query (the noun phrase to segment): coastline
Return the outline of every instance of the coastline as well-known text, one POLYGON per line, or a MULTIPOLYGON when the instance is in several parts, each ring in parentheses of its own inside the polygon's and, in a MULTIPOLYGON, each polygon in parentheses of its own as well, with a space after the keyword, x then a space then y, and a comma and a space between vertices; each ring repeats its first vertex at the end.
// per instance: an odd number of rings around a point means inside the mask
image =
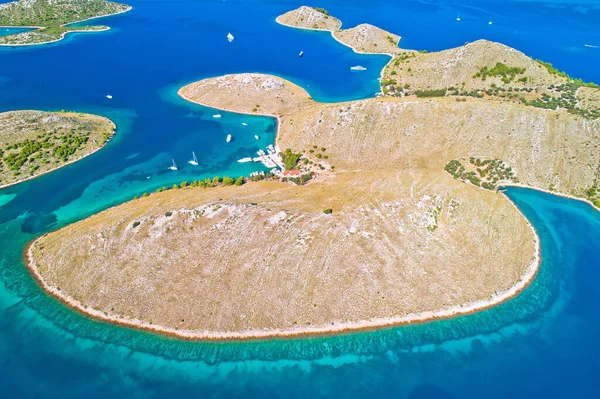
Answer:
MULTIPOLYGON (((16 47, 33 46, 49 44, 55 43, 60 41, 64 39, 68 33, 86 33, 103 32, 108 31, 112 28, 106 25, 103 29, 91 30, 72 30, 61 33, 60 38, 53 40, 44 42, 36 43, 8 44, 0 43, 0 47, 16 47)), ((80 23, 85 21, 107 17, 122 14, 129 11, 134 7, 130 6, 125 10, 109 14, 87 18, 79 21, 71 22, 65 24, 59 25, 64 28, 65 28, 69 25, 80 23)), ((26 28, 39 29, 44 28, 39 26, 0 26, 0 28, 26 28)))
POLYGON ((203 106, 208 108, 215 109, 240 115, 251 115, 258 116, 271 117, 276 119, 276 123, 275 140, 274 145, 277 146, 277 141, 279 136, 280 116, 278 115, 264 113, 260 112, 250 113, 244 113, 223 107, 221 108, 215 108, 211 106, 189 98, 182 93, 182 88, 188 85, 185 85, 178 89, 177 94, 179 97, 191 103, 203 106))
MULTIPOLYGON (((184 340, 197 341, 248 341, 268 339, 278 339, 301 338, 316 336, 326 336, 354 332, 367 331, 452 318, 477 312, 496 306, 518 295, 533 281, 541 264, 541 258, 540 239, 534 227, 512 200, 503 194, 524 219, 529 227, 534 239, 534 253, 531 261, 519 278, 511 287, 493 295, 488 299, 481 299, 463 304, 435 310, 407 314, 402 316, 396 316, 349 322, 338 322, 331 325, 312 326, 287 329, 265 329, 234 332, 222 331, 204 331, 179 329, 148 323, 138 319, 116 316, 91 308, 69 296, 64 294, 57 288, 46 283, 38 269, 33 256, 33 250, 39 238, 28 244, 24 252, 26 265, 40 287, 52 297, 83 315, 99 321, 184 340)), ((277 119, 276 142, 279 132, 279 116, 261 113, 256 115, 272 117, 277 119)), ((196 104, 208 106, 199 102, 191 100, 182 93, 180 88, 177 93, 181 98, 196 104)), ((224 111, 242 114, 225 108, 217 108, 224 111)))
POLYGON ((74 163, 91 155, 95 153, 106 146, 112 139, 116 133, 116 125, 111 119, 105 118, 109 120, 113 127, 113 135, 104 143, 99 147, 85 154, 83 154, 77 158, 66 162, 58 166, 36 175, 25 178, 12 183, 8 183, 0 186, 0 190, 15 185, 34 179, 57 170, 70 164, 74 163))
MULTIPOLYGON (((335 31, 326 29, 312 28, 296 27, 298 26, 291 25, 284 23, 279 20, 280 16, 275 18, 275 22, 283 26, 291 28, 303 30, 325 32, 329 32, 332 38, 341 44, 352 49, 355 53, 359 54, 372 55, 386 55, 390 57, 390 59, 383 67, 380 72, 380 79, 383 78, 383 74, 387 66, 394 60, 395 54, 391 53, 387 53, 381 52, 382 53, 363 52, 348 44, 343 42, 335 36, 335 31)), ((398 48, 398 51, 415 51, 417 50, 401 49, 399 46, 400 39, 397 44, 398 48)), ((342 30, 343 22, 339 18, 340 24, 338 30, 342 30)), ((377 94, 382 93, 382 90, 380 86, 380 90, 377 94)))
POLYGON ((518 281, 512 286, 486 300, 479 300, 461 305, 446 308, 435 311, 428 311, 401 316, 397 316, 352 322, 339 322, 329 326, 315 326, 292 329, 252 330, 240 332, 201 331, 193 330, 183 330, 151 324, 140 320, 108 315, 103 312, 93 309, 74 299, 61 293, 59 289, 46 283, 39 272, 32 254, 33 249, 39 238, 30 243, 25 247, 24 254, 26 265, 32 275, 41 288, 52 297, 83 315, 99 321, 122 326, 184 340, 201 341, 246 341, 272 339, 304 338, 314 336, 325 336, 346 333, 371 331, 379 329, 452 318, 477 312, 490 308, 506 301, 518 295, 534 280, 541 263, 540 240, 536 230, 513 202, 509 199, 511 203, 526 220, 534 237, 534 254, 532 260, 518 281))

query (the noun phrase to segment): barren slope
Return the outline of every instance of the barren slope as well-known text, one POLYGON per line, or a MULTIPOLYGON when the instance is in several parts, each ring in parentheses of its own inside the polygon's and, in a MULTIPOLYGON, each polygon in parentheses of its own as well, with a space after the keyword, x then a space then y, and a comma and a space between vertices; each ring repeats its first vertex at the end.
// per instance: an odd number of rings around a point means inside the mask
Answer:
POLYGON ((32 248, 37 269, 47 284, 90 308, 125 321, 139 320, 198 338, 244 337, 335 330, 396 322, 408 316, 459 307, 477 300, 486 300, 509 289, 519 280, 533 259, 533 238, 527 223, 504 197, 457 182, 446 174, 423 175, 420 169, 371 173, 341 173, 321 183, 298 187, 277 183, 255 183, 239 187, 173 190, 119 206, 42 238, 32 248), (335 209, 331 216, 321 211, 328 207, 335 209))
POLYGON ((259 104, 261 113, 280 116, 278 146, 299 151, 323 146, 336 172, 317 182, 300 187, 274 182, 253 183, 240 187, 174 190, 125 204, 38 239, 31 250, 41 279, 54 294, 96 316, 195 338, 216 338, 281 335, 360 328, 457 313, 496 303, 520 290, 531 275, 535 245, 528 223, 504 196, 457 181, 443 170, 447 161, 468 156, 503 159, 524 184, 581 196, 594 183, 600 160, 598 122, 562 112, 471 98, 461 102, 451 98, 420 100, 385 98, 324 105, 310 100, 303 90, 284 80, 259 73, 208 79, 181 89, 189 100, 238 112, 250 112, 249 107, 259 104), (330 207, 331 216, 322 212, 330 207))
POLYGON ((398 48, 399 36, 391 33, 369 24, 361 24, 353 28, 340 30, 342 24, 339 20, 307 6, 302 6, 297 9, 288 12, 277 17, 276 21, 283 25, 302 29, 323 30, 330 31, 335 39, 357 52, 364 53, 375 53, 393 54, 403 51, 398 48))
POLYGON ((307 6, 302 6, 297 9, 288 12, 277 17, 276 20, 280 24, 303 29, 322 30, 332 31, 341 28, 341 22, 337 19, 315 9, 307 6))

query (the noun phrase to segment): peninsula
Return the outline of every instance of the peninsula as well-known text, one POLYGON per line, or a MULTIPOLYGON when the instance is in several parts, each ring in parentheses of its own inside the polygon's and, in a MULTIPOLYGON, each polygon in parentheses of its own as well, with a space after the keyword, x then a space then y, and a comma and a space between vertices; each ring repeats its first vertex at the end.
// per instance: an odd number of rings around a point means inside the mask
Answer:
MULTIPOLYGON (((136 199, 40 237, 27 248, 28 267, 46 291, 79 311, 99 319, 188 339, 240 339, 330 333, 394 325, 463 314, 493 306, 519 293, 533 279, 539 266, 539 240, 531 225, 507 197, 495 190, 501 185, 519 184, 596 202, 600 162, 600 119, 558 106, 552 109, 532 106, 519 101, 501 101, 491 96, 387 96, 343 103, 318 103, 304 89, 284 79, 265 74, 236 74, 207 79, 180 88, 179 96, 198 104, 239 113, 271 115, 278 118, 277 145, 288 168, 302 175, 310 165, 313 179, 303 186, 275 180, 205 188, 207 184, 193 184, 136 199)), ((500 44, 486 42, 491 59, 461 60, 492 71, 496 58, 516 64, 529 77, 552 72, 521 53, 500 44)), ((586 107, 598 107, 596 88, 583 86, 592 91, 585 98, 586 107)), ((438 70, 448 62, 443 56, 439 64, 432 62, 422 67, 438 70)))
POLYGON ((32 30, 8 35, 0 36, 0 46, 20 46, 52 43, 63 39, 68 32, 86 32, 103 31, 111 28, 104 26, 83 26, 71 27, 67 25, 93 19, 122 13, 131 10, 129 5, 103 0, 19 0, 0 5, 0 27, 22 27, 35 28, 32 30))
POLYGON ((33 178, 58 168, 93 153, 105 145, 115 133, 115 126, 113 122, 106 118, 94 115, 70 112, 48 112, 25 110, 0 113, 0 188, 33 178))
POLYGON ((357 53, 386 54, 393 56, 396 54, 406 52, 406 50, 399 49, 398 44, 400 40, 400 36, 386 31, 369 24, 362 24, 350 29, 341 29, 342 22, 336 18, 331 16, 327 10, 320 8, 314 8, 306 6, 302 6, 297 9, 288 12, 276 18, 276 22, 285 26, 302 29, 329 31, 336 40, 345 45, 352 48, 357 53))

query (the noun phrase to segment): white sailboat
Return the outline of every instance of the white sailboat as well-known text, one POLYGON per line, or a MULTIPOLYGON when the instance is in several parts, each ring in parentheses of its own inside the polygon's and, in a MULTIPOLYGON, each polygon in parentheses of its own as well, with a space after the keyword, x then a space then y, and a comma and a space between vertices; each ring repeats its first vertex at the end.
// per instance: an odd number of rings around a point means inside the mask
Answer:
POLYGON ((460 14, 456 19, 456 21, 461 21, 460 14))
POLYGON ((190 161, 187 162, 190 164, 194 166, 198 166, 198 162, 197 158, 194 151, 193 153, 192 151, 193 157, 190 161))
POLYGON ((258 135, 254 135, 254 137, 257 141, 259 138, 259 136, 258 135))
POLYGON ((226 37, 227 37, 227 38, 230 43, 234 40, 234 36, 229 32, 226 37))
POLYGON ((492 25, 493 23, 494 22, 490 21, 489 20, 488 25, 492 25))
POLYGON ((299 55, 298 56, 300 59, 302 57, 304 53, 302 52, 304 51, 300 51, 299 55))
POLYGON ((243 127, 244 126, 248 126, 248 124, 244 122, 242 122, 243 127))
POLYGON ((178 170, 178 168, 173 158, 172 161, 172 166, 169 167, 169 169, 174 171, 178 170))
POLYGON ((107 100, 108 99, 112 99, 113 98, 112 95, 106 95, 107 100))
POLYGON ((227 144, 228 143, 230 142, 232 138, 231 134, 228 134, 226 140, 227 144))

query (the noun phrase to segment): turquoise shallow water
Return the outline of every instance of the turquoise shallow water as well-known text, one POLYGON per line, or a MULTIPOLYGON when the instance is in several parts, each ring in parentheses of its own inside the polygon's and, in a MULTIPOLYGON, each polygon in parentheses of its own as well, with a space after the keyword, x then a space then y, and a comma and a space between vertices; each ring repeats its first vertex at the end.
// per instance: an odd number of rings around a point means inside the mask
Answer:
MULTIPOLYGON (((225 73, 255 71, 275 73, 303 85, 316 100, 333 101, 370 97, 377 89, 377 78, 388 57, 357 55, 337 43, 328 34, 291 30, 274 24, 275 16, 301 4, 295 1, 220 2, 184 0, 177 2, 139 0, 131 13, 96 21, 114 27, 107 33, 69 35, 63 42, 34 48, 0 49, 0 109, 74 109, 106 115, 118 124, 118 134, 106 148, 90 157, 48 175, 0 191, 0 396, 9 398, 322 397, 472 398, 541 397, 594 397, 600 394, 595 381, 599 371, 600 295, 595 288, 600 278, 600 215, 585 204, 525 189, 510 188, 508 194, 537 228, 542 241, 543 267, 533 284, 520 296, 498 307, 466 317, 374 332, 300 340, 280 340, 243 343, 199 343, 183 342, 95 322, 82 317, 42 294, 22 265, 22 251, 26 243, 38 235, 155 188, 203 176, 248 174, 254 168, 235 161, 274 141, 275 125, 273 119, 223 113, 222 119, 211 118, 217 111, 187 103, 176 97, 176 89, 189 81, 225 73), (198 169, 185 164, 194 150, 200 161, 198 169), (349 66, 360 64, 369 68, 364 74, 350 73, 349 66), (173 157, 182 168, 175 173, 166 169, 173 157), (224 37, 230 30, 237 38, 230 45, 224 37), (296 56, 300 48, 306 53, 300 62, 296 56), (225 144, 226 134, 233 134, 233 142, 225 144)), ((350 27, 362 22, 375 23, 402 35, 404 47, 442 49, 483 37, 505 42, 583 78, 600 82, 600 52, 582 45, 600 43, 598 5, 584 4, 467 1, 461 3, 375 0, 371 2, 319 2, 350 27)))
POLYGON ((3 36, 18 33, 24 32, 32 29, 24 28, 10 28, 0 27, 0 36, 3 36))

